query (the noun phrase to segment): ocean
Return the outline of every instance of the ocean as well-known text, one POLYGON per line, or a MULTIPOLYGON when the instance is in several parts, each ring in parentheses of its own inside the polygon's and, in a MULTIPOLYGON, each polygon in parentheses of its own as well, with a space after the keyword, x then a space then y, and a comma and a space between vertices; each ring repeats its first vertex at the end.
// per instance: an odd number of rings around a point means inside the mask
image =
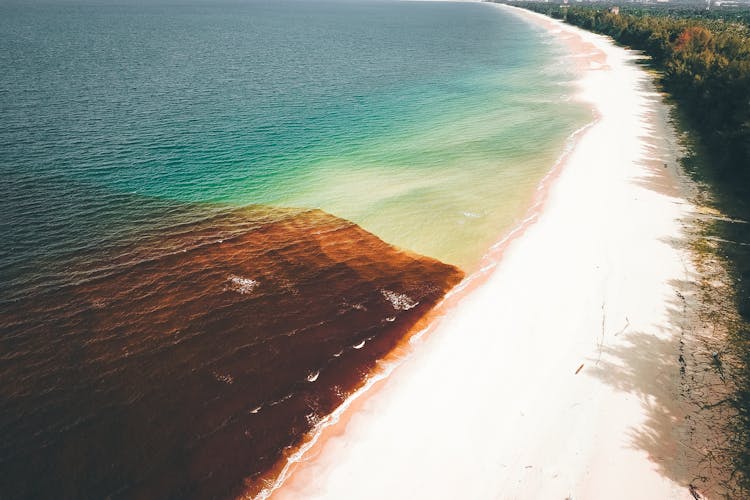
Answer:
POLYGON ((462 278, 475 272, 488 249, 522 219, 539 182, 565 149, 573 132, 592 119, 590 110, 573 99, 576 79, 563 51, 543 32, 487 4, 441 2, 250 0, 62 1, 0 3, 0 280, 0 450, 0 490, 9 497, 104 498, 230 498, 261 476, 363 382, 376 363, 462 278))

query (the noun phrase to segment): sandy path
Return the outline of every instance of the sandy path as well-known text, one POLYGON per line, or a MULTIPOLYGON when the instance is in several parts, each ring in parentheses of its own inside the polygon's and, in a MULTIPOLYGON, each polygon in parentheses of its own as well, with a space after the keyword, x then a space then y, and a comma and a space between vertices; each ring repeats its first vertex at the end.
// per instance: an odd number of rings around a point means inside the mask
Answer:
POLYGON ((677 283, 690 272, 681 221, 693 210, 677 190, 673 141, 662 104, 646 73, 634 63, 632 54, 595 35, 529 13, 512 10, 521 18, 548 28, 576 51, 582 69, 581 98, 594 106, 600 119, 585 132, 553 185, 540 219, 508 247, 501 262, 483 285, 467 294, 407 361, 349 415, 344 431, 327 438, 314 457, 307 457, 272 498, 427 498, 431 499, 546 498, 691 498, 679 443, 681 414, 677 396, 679 324, 676 309, 677 283))

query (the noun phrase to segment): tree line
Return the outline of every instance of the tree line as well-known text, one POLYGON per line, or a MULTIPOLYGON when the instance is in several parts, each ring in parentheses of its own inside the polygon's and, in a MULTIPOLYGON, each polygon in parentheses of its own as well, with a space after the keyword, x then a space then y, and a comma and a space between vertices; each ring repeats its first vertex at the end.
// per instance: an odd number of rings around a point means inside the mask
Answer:
POLYGON ((723 177, 740 176, 743 181, 750 180, 750 9, 707 10, 688 7, 652 7, 640 5, 620 5, 618 10, 602 3, 566 5, 550 3, 519 2, 514 5, 545 14, 590 31, 611 36, 615 41, 641 51, 650 56, 655 67, 660 70, 663 87, 673 96, 689 125, 697 131, 712 156, 718 174, 723 177))

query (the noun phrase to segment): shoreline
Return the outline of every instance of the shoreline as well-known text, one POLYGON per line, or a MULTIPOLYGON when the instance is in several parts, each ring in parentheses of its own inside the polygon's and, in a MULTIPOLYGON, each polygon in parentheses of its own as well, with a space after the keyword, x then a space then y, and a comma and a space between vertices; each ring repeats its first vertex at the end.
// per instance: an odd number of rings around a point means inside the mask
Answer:
MULTIPOLYGON (((627 347, 628 337, 652 334, 645 332, 657 327, 656 339, 670 344, 668 311, 674 292, 667 282, 688 273, 684 250, 660 242, 663 238, 683 239, 679 220, 690 214, 692 207, 678 192, 675 161, 668 169, 642 151, 650 149, 642 137, 655 127, 644 115, 663 105, 657 95, 655 104, 640 87, 649 77, 632 63, 632 53, 600 37, 518 8, 497 6, 548 30, 569 46, 581 65, 581 99, 596 108, 594 121, 574 134, 575 147, 565 153, 543 180, 526 219, 491 248, 480 271, 466 278, 425 318, 403 344, 379 365, 383 368, 326 420, 319 431, 293 455, 274 485, 260 493, 259 498, 379 496, 396 487, 444 498, 468 490, 482 497, 493 493, 513 497, 567 495, 591 497, 607 496, 685 496, 688 487, 661 474, 653 458, 618 441, 646 419, 644 408, 615 380, 609 380, 604 365, 618 370, 618 349, 627 347), (468 392, 480 397, 487 392, 468 386, 478 378, 502 396, 483 402, 486 413, 471 407, 472 400, 454 405, 474 416, 460 421, 431 418, 423 408, 441 409, 437 378, 454 398, 465 399, 468 392), (648 260, 650 251, 658 247, 659 263, 642 266, 635 283, 626 283, 632 264, 622 249, 614 257, 608 243, 614 242, 648 260), (630 78, 614 87, 632 93, 629 111, 612 105, 611 82, 600 75, 617 71, 630 78), (595 168, 593 159, 608 159, 620 148, 623 157, 614 160, 625 171, 605 172, 595 168), (630 137, 602 133, 623 117, 637 134, 630 137), (483 484, 472 481, 488 461, 476 456, 485 454, 496 473, 483 484), (442 443, 428 432, 451 431, 447 426, 470 425, 442 443), (617 219, 638 238, 634 242, 621 238, 612 218, 617 219), (454 473, 451 485, 425 485, 431 477, 454 473), (452 460, 436 460, 447 443, 460 451, 452 460), (527 339, 558 328, 563 319, 563 332, 580 334, 527 339), (535 365, 540 369, 524 385, 513 380, 535 365), (604 445, 585 432, 591 423, 600 426, 604 445), (563 413, 567 403, 588 408, 583 416, 563 413), (607 190, 619 195, 617 210, 607 207, 607 190), (638 286, 647 285, 646 293, 662 307, 649 306, 638 286), (503 360, 500 367, 481 366, 486 358, 503 360), (631 222, 656 226, 640 234, 631 222), (622 304, 612 308, 611 301, 643 306, 632 312, 622 304), (588 270, 579 252, 600 265, 588 270), (633 204, 633 195, 647 194, 650 200, 633 204), (479 338, 473 353, 467 330, 479 338), (540 448, 551 442, 558 446, 557 454, 540 448), (528 453, 527 431, 538 453, 528 453), (373 468, 382 481, 365 480, 373 468), (538 299, 548 280, 547 302, 538 299), (557 314, 539 314, 546 304, 557 314), (566 308, 581 309, 580 304, 588 306, 571 316, 566 308), (519 416, 506 406, 525 408, 519 416), (480 378, 464 373, 468 368, 479 372, 480 378), (603 414, 617 421, 616 432, 603 414), (463 369, 454 367, 456 359, 464 361, 463 369), (581 189, 587 201, 575 200, 581 189), (533 397, 550 398, 531 405, 533 397), (638 221, 628 221, 632 208, 638 221), (473 469, 456 474, 456 467, 473 469), (589 274, 582 279, 573 270, 589 274), (570 289, 577 279, 583 284, 570 289), (409 347, 419 341, 418 351, 409 347)), ((632 373, 634 378, 652 375, 662 367, 646 367, 645 373, 632 373)))
MULTIPOLYGON (((584 133, 599 120, 596 110, 592 108, 593 120, 571 133, 566 142, 564 150, 544 177, 539 181, 532 199, 522 219, 487 250, 473 273, 469 274, 443 297, 430 311, 425 314, 389 354, 377 362, 377 368, 371 372, 360 387, 353 393, 333 412, 321 420, 316 428, 304 440, 301 444, 287 451, 283 458, 268 472, 255 479, 246 482, 246 491, 237 498, 249 498, 257 500, 276 498, 296 469, 319 454, 328 439, 342 436, 349 421, 367 402, 369 397, 377 394, 379 386, 387 382, 388 378, 415 354, 415 350, 437 330, 453 309, 458 308, 462 300, 484 284, 491 276, 506 250, 534 224, 544 209, 551 188, 564 167, 566 160, 573 152, 576 144, 584 133)), ((476 0, 460 0, 468 3, 476 0)))
MULTIPOLYGON (((380 386, 387 382, 388 378, 415 354, 415 350, 435 332, 451 312, 460 305, 461 301, 475 290, 483 286, 490 277, 510 245, 532 227, 544 210, 550 191, 582 136, 597 123, 600 117, 593 103, 579 97, 573 97, 590 106, 591 120, 571 133, 566 140, 562 151, 547 173, 540 180, 525 212, 518 222, 506 232, 484 253, 475 269, 444 296, 409 332, 388 355, 377 362, 377 368, 371 372, 360 387, 356 390, 333 412, 322 419, 316 427, 299 445, 287 450, 281 459, 267 472, 254 479, 246 481, 245 490, 238 498, 261 500, 277 497, 298 468, 318 455, 328 440, 342 435, 349 421, 367 402, 370 397, 377 394, 380 386)), ((475 0, 458 0, 467 3, 487 3, 475 0)), ((494 8, 501 4, 489 4, 494 8)))

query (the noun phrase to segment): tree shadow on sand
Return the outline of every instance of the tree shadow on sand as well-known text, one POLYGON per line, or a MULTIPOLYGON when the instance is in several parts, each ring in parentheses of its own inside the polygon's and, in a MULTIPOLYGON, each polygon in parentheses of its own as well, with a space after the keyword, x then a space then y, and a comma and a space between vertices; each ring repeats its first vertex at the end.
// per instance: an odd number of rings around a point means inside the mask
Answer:
MULTIPOLYGON (((711 354, 695 346, 690 347, 691 341, 682 335, 674 336, 659 333, 629 332, 615 345, 602 347, 602 355, 598 362, 593 359, 588 373, 620 391, 636 395, 648 417, 639 427, 631 429, 629 436, 632 446, 647 453, 662 475, 698 494, 705 494, 711 497, 739 498, 731 461, 726 460, 734 444, 726 425, 733 414, 730 385, 723 381, 711 354)), ((682 315, 677 298, 672 311, 675 316, 682 315)))
MULTIPOLYGON (((711 198, 704 185, 696 187, 686 183, 674 158, 680 139, 675 135, 659 142, 660 132, 667 130, 671 115, 663 108, 642 118, 646 121, 659 124, 645 140, 649 159, 640 163, 646 174, 630 180, 642 188, 674 198, 674 203, 681 203, 685 194, 699 209, 680 221, 683 233, 677 237, 664 238, 662 242, 679 250, 692 265, 686 267, 685 278, 667 283, 675 293, 667 306, 668 322, 653 331, 625 330, 614 334, 617 338, 602 346, 600 358, 591 360, 589 373, 608 385, 638 397, 646 414, 646 422, 630 431, 631 447, 646 452, 662 475, 685 487, 694 498, 750 498, 748 487, 749 447, 747 405, 743 390, 746 386, 747 342, 740 342, 747 328, 738 313, 736 289, 731 266, 721 249, 721 238, 712 237, 716 232, 715 223, 724 219, 709 210, 701 211, 711 198)), ((650 93, 649 99, 658 100, 662 98, 649 82, 645 82, 642 91, 650 93)))

